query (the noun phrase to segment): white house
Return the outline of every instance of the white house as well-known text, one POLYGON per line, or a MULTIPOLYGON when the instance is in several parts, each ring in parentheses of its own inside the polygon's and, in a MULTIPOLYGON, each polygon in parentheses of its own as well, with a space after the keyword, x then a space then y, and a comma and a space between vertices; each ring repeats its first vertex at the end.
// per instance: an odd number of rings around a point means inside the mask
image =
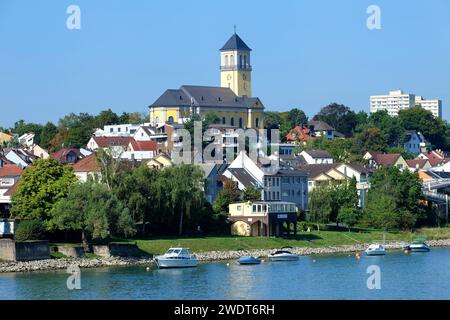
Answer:
POLYGON ((20 148, 18 149, 13 149, 6 153, 5 158, 9 160, 11 162, 17 165, 22 167, 26 167, 30 165, 33 161, 35 156, 27 152, 26 150, 20 148))
POLYGON ((18 139, 20 144, 24 147, 29 148, 33 146, 34 142, 35 134, 31 132, 30 133, 26 133, 19 137, 18 139))
POLYGON ((299 155, 303 157, 307 164, 331 164, 333 163, 333 159, 331 155, 327 152, 322 150, 305 150, 300 153, 301 154, 299 155))

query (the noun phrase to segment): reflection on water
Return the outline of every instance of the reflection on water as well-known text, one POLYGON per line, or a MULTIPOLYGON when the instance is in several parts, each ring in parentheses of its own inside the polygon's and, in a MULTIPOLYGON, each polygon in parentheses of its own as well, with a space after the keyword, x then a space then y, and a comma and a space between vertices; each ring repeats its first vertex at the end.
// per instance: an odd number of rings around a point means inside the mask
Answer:
POLYGON ((233 261, 201 264, 197 268, 183 269, 169 269, 145 271, 145 266, 90 269, 83 269, 81 275, 81 290, 67 290, 66 282, 68 275, 63 271, 0 274, 0 299, 234 299, 238 300, 247 299, 450 299, 450 248, 434 249, 430 252, 406 255, 401 252, 390 252, 385 256, 363 257, 359 260, 352 255, 304 257, 297 261, 289 262, 265 262, 260 265, 242 266, 233 261), (365 284, 369 275, 366 272, 369 265, 378 265, 381 269, 381 290, 369 290, 365 284))

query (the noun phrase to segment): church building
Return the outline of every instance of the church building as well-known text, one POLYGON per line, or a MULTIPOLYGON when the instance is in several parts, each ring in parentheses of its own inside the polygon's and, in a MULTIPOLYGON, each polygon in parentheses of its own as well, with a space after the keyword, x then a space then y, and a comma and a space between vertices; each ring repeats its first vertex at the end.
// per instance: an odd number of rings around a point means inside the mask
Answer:
POLYGON ((184 85, 177 89, 167 89, 150 107, 150 122, 154 124, 176 123, 181 124, 190 119, 196 113, 203 119, 208 112, 213 112, 219 116, 222 124, 243 128, 264 129, 264 106, 258 97, 251 97, 251 75, 250 52, 252 51, 235 32, 220 50, 220 87, 184 85))

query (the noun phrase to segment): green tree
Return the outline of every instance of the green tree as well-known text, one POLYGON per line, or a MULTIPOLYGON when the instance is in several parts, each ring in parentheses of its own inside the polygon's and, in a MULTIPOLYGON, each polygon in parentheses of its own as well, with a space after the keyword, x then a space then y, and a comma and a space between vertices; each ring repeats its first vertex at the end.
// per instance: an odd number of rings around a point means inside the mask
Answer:
POLYGON ((218 214, 228 214, 229 210, 229 204, 234 203, 240 201, 240 197, 238 189, 235 182, 230 179, 224 181, 223 189, 218 195, 215 200, 213 204, 213 210, 218 214))
POLYGON ((308 120, 308 118, 303 111, 297 108, 293 108, 295 109, 291 109, 288 113, 288 118, 291 129, 292 128, 303 125, 307 124, 308 120))
POLYGON ((53 217, 55 204, 59 201, 67 196, 70 188, 77 180, 71 167, 61 165, 58 161, 51 159, 37 159, 32 166, 26 169, 18 183, 17 192, 13 195, 12 200, 13 205, 11 211, 12 216, 16 218, 42 221, 48 229, 52 229, 51 221, 53 217))
POLYGON ((70 230, 81 231, 83 247, 86 252, 89 252, 89 246, 88 239, 104 239, 113 236, 119 236, 129 237, 135 234, 134 224, 129 213, 128 208, 124 207, 114 194, 109 191, 105 185, 90 180, 85 183, 78 183, 71 187, 67 197, 58 202, 55 207, 52 223, 55 227, 61 230, 70 230))
POLYGON ((251 187, 245 189, 242 195, 242 200, 247 201, 256 201, 261 200, 261 189, 258 189, 251 187))
POLYGON ((314 116, 314 120, 319 120, 324 121, 333 127, 338 131, 342 133, 348 137, 352 135, 355 128, 357 124, 357 118, 355 112, 348 107, 344 105, 336 103, 332 103, 322 108, 318 114, 314 116))
POLYGON ((398 215, 397 208, 394 197, 390 195, 384 193, 377 196, 370 197, 364 212, 361 223, 363 226, 370 227, 387 229, 396 228, 398 225, 398 215))
POLYGON ((48 150, 52 146, 51 142, 53 138, 57 135, 58 131, 57 127, 52 123, 51 122, 47 122, 45 126, 42 128, 41 137, 41 141, 40 146, 43 148, 48 150))
POLYGON ((351 227, 355 226, 358 222, 360 218, 360 211, 358 208, 352 207, 341 207, 339 210, 338 217, 338 221, 339 221, 347 225, 349 232, 351 228, 351 227))
POLYGON ((93 120, 93 124, 98 128, 102 128, 106 125, 111 125, 120 123, 119 122, 119 116, 110 109, 108 109, 100 112, 93 120))
POLYGON ((387 139, 386 137, 379 128, 368 128, 355 135, 355 144, 359 150, 374 151, 385 151, 388 147, 387 139))
POLYGON ((398 118, 399 122, 405 130, 415 130, 422 133, 430 142, 438 148, 444 149, 450 146, 449 145, 447 130, 447 124, 442 120, 434 116, 431 112, 420 107, 416 107, 399 111, 398 118))

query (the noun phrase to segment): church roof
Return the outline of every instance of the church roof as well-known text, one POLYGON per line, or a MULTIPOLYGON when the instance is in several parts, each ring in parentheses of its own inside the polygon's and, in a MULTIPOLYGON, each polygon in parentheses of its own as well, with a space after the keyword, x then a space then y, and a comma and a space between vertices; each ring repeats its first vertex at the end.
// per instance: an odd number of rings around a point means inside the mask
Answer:
POLYGON ((239 50, 250 51, 252 50, 246 44, 235 32, 220 50, 221 51, 239 50))
POLYGON ((224 87, 202 86, 185 85, 177 89, 170 89, 165 91, 150 107, 169 106, 184 106, 188 107, 192 105, 202 107, 202 106, 209 107, 224 107, 251 108, 257 101, 263 107, 258 98, 244 96, 240 97, 235 94, 231 89, 224 87))

